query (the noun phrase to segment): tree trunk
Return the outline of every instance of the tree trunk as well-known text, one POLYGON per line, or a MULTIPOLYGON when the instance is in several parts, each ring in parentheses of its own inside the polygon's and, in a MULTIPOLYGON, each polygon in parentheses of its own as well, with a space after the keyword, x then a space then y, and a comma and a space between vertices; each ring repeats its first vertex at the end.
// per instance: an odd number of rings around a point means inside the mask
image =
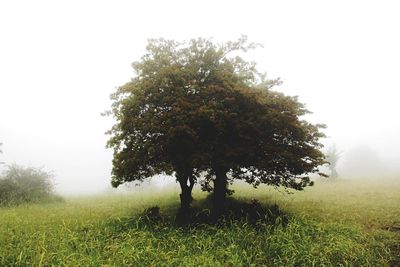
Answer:
POLYGON ((191 191, 189 186, 181 184, 181 192, 180 196, 181 208, 183 210, 188 210, 190 206, 191 200, 191 191))
POLYGON ((216 177, 214 181, 214 196, 213 201, 214 211, 217 215, 223 212, 227 193, 227 180, 226 171, 219 169, 218 168, 215 172, 216 177))
POLYGON ((180 184, 181 190, 180 198, 181 204, 181 210, 183 211, 187 211, 190 207, 190 205, 193 199, 192 196, 192 191, 194 184, 194 180, 192 176, 193 175, 188 175, 184 177, 179 177, 178 180, 180 184), (188 186, 188 182, 189 180, 189 184, 188 186))

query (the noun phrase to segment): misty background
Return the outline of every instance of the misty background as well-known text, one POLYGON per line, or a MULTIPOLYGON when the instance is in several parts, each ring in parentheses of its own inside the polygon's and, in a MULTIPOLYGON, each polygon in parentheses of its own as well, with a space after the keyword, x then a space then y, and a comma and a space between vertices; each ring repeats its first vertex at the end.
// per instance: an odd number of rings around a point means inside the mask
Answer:
POLYGON ((307 116, 306 120, 327 125, 325 143, 328 149, 334 143, 343 154, 337 166, 341 177, 382 176, 400 173, 400 147, 399 98, 400 81, 398 77, 400 66, 399 4, 393 1, 150 1, 22 1, 0 1, 0 140, 3 144, 0 161, 43 168, 54 172, 58 193, 95 193, 110 187, 112 151, 105 148, 108 137, 104 134, 113 124, 113 119, 99 115, 110 107, 109 95, 135 75, 130 65, 144 54, 148 38, 163 38, 181 40, 200 37, 211 38, 216 42, 234 40, 244 34, 252 41, 264 44, 264 48, 251 51, 245 58, 257 61, 259 70, 267 72, 269 78, 281 77, 283 85, 274 89, 289 95, 297 95, 313 114, 307 116))

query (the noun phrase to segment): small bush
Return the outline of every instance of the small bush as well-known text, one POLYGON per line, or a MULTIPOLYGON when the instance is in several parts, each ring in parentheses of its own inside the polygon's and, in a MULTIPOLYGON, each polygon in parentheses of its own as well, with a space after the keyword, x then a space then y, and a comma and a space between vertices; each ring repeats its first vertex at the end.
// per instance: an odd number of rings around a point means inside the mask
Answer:
POLYGON ((154 206, 144 210, 139 220, 145 223, 146 224, 156 224, 162 222, 163 219, 160 213, 160 209, 158 206, 154 206))
POLYGON ((0 178, 0 205, 11 205, 29 202, 45 202, 62 200, 62 198, 54 194, 54 187, 52 181, 53 175, 40 169, 29 167, 24 167, 13 164, 6 170, 0 178))

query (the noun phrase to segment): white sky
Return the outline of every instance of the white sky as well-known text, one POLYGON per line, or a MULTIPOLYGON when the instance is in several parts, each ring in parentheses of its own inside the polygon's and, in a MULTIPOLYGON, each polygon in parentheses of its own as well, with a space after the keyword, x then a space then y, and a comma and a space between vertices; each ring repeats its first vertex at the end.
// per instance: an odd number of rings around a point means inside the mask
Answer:
POLYGON ((54 171, 60 192, 93 192, 109 186, 112 153, 104 148, 107 138, 104 133, 113 123, 99 114, 110 107, 109 95, 120 85, 128 81, 133 74, 130 64, 142 56, 148 38, 162 37, 182 40, 199 37, 213 37, 215 41, 235 40, 245 33, 251 41, 262 43, 266 46, 250 55, 259 63, 259 69, 267 71, 271 78, 281 77, 285 83, 279 90, 291 95, 297 95, 314 114, 310 120, 327 124, 328 143, 335 142, 340 149, 346 150, 353 146, 367 144, 383 158, 400 165, 400 141, 399 107, 400 35, 400 4, 396 1, 163 1, 5 1, 0 1, 0 142, 4 143, 0 161, 40 167, 54 171))

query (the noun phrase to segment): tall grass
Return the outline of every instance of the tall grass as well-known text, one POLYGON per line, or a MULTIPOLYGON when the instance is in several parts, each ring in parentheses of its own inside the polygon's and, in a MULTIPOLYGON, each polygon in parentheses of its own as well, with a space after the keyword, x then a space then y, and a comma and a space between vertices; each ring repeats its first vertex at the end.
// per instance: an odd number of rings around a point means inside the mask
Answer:
MULTIPOLYGON (((282 194, 266 187, 256 191, 248 187, 241 186, 236 188, 235 198, 241 200, 230 203, 250 203, 253 198, 260 200, 268 220, 251 221, 247 216, 227 217, 225 223, 213 223, 191 224, 180 226, 175 223, 175 216, 179 203, 177 192, 171 191, 154 195, 143 192, 124 195, 102 196, 88 198, 70 199, 62 203, 24 205, 0 209, 0 266, 175 266, 381 266, 400 265, 397 243, 400 239, 398 231, 386 227, 398 224, 400 208, 399 184, 385 187, 377 187, 372 183, 357 186, 354 182, 341 182, 337 184, 319 184, 315 187, 292 195, 282 194), (146 219, 145 208, 160 206, 160 216, 153 220, 146 219)), ((195 210, 202 212, 207 211, 207 201, 204 193, 195 191, 195 210)))

